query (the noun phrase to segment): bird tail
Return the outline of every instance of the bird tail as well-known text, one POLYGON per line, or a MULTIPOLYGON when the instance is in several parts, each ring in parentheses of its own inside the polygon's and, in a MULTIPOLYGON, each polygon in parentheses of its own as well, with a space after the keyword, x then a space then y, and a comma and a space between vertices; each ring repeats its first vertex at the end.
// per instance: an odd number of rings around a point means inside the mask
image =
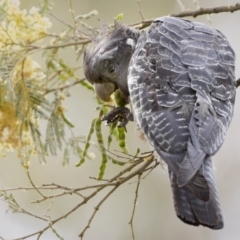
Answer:
POLYGON ((175 210, 178 217, 184 222, 191 225, 197 226, 202 225, 208 227, 212 229, 222 229, 224 224, 217 192, 212 162, 210 157, 206 157, 202 165, 200 170, 206 180, 209 187, 210 197, 209 201, 205 202, 196 197, 187 185, 183 186, 184 187, 179 187, 177 183, 177 177, 171 170, 169 173, 173 195, 175 210))

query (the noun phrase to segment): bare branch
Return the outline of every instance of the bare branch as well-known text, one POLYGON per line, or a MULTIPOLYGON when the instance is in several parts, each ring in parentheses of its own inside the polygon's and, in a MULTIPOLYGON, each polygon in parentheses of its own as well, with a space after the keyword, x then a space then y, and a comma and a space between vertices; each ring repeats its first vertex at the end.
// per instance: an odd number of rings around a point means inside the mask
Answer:
POLYGON ((33 217, 44 221, 48 221, 48 220, 39 216, 33 214, 29 212, 22 208, 21 209, 21 213, 26 214, 33 217))
POLYGON ((32 180, 28 169, 27 171, 27 175, 30 182, 34 189, 44 198, 46 198, 39 190, 35 185, 32 180))
POLYGON ((215 14, 223 12, 230 12, 232 13, 236 11, 240 10, 240 3, 236 3, 235 5, 224 6, 209 8, 201 8, 197 10, 193 11, 184 11, 177 14, 173 14, 170 16, 177 17, 186 17, 191 16, 195 18, 198 16, 208 14, 215 14))
MULTIPOLYGON (((29 45, 23 46, 28 48, 30 49, 39 50, 53 49, 56 48, 61 48, 73 46, 84 44, 90 43, 91 41, 91 39, 89 38, 83 38, 85 39, 76 42, 64 43, 65 44, 51 45, 41 46, 29 45)), ((32 54, 32 52, 29 53, 32 54)))
POLYGON ((50 15, 57 20, 63 24, 67 26, 72 29, 76 29, 74 27, 67 23, 62 20, 56 16, 52 13, 49 13, 49 15, 50 15))
POLYGON ((176 0, 176 1, 179 6, 181 10, 181 11, 185 11, 186 9, 186 8, 181 1, 182 0, 176 0))
MULTIPOLYGON (((92 188, 96 188, 96 190, 87 196, 78 204, 69 211, 63 215, 50 222, 49 225, 39 231, 36 232, 26 236, 15 239, 14 240, 26 239, 33 236, 38 235, 37 239, 41 239, 40 238, 44 232, 50 228, 52 229, 52 226, 56 223, 63 219, 67 218, 70 214, 74 212, 79 208, 84 205, 102 190, 107 187, 112 186, 116 188, 123 184, 123 183, 127 181, 141 172, 150 165, 153 161, 153 159, 149 160, 149 156, 152 156, 150 155, 146 155, 148 156, 144 156, 148 159, 148 161, 136 170, 133 172, 120 180, 119 179, 122 175, 130 171, 136 167, 140 164, 143 163, 145 158, 143 157, 138 160, 137 160, 116 175, 107 182, 109 183, 94 185, 88 186, 80 188, 71 189, 57 184, 51 183, 53 184, 46 184, 42 185, 42 187, 46 187, 46 189, 56 189, 56 188, 60 189, 69 190, 68 194, 79 191, 92 188)), ((105 196, 106 198, 99 206, 106 200, 108 196, 105 196)), ((21 188, 19 189, 15 189, 13 190, 18 190, 23 189, 21 188)), ((43 196, 44 199, 44 197, 48 198, 48 196, 43 196)), ((31 189, 35 189, 36 185, 35 187, 31 189)))
POLYGON ((109 190, 109 192, 97 205, 94 209, 94 211, 89 220, 87 225, 79 235, 80 238, 83 239, 84 234, 89 227, 90 229, 90 225, 96 214, 100 207, 103 203, 120 185, 115 186, 110 192, 109 190))
POLYGON ((69 88, 80 83, 84 81, 86 79, 82 79, 78 80, 70 84, 63 86, 55 88, 47 89, 44 95, 48 94, 48 93, 57 91, 61 91, 67 88, 69 88))
POLYGON ((50 215, 47 215, 49 212, 54 202, 54 199, 53 199, 48 207, 45 211, 43 215, 44 215, 44 216, 49 218, 50 221, 51 219, 50 215))
POLYGON ((89 220, 87 225, 80 234, 79 237, 82 239, 87 229, 90 228, 90 225, 96 213, 99 209, 100 207, 111 194, 120 186, 127 181, 133 177, 137 175, 142 174, 143 171, 153 162, 154 158, 153 154, 152 157, 152 158, 144 163, 142 166, 130 174, 126 177, 121 179, 113 189, 107 194, 105 196, 98 204, 94 209, 94 211, 89 220))
POLYGON ((131 218, 129 223, 131 227, 132 237, 133 240, 135 239, 133 224, 133 221, 135 213, 136 205, 137 205, 138 193, 141 180, 141 177, 142 173, 139 173, 138 175, 138 179, 135 193, 135 197, 133 207, 131 218))
POLYGON ((72 16, 74 23, 74 27, 78 26, 77 25, 75 18, 74 9, 73 10, 72 0, 68 0, 70 8, 70 10, 69 10, 72 16))
MULTIPOLYGON (((211 8, 201 8, 197 10, 193 11, 185 11, 175 14, 171 14, 171 16, 176 17, 192 17, 196 18, 198 16, 208 14, 216 14, 224 12, 230 12, 232 13, 240 10, 240 3, 236 3, 235 5, 223 6, 211 8)), ((154 20, 155 19, 150 19, 148 20, 144 20, 144 21, 132 24, 128 24, 131 26, 138 29, 142 29, 148 27, 154 20)))
POLYGON ((23 237, 12 239, 13 240, 23 240, 29 238, 33 236, 38 235, 43 231, 41 230, 39 231, 38 231, 34 233, 27 235, 23 237))
POLYGON ((138 11, 140 15, 142 21, 144 21, 144 18, 141 7, 141 1, 140 0, 136 0, 137 8, 138 6, 138 11))

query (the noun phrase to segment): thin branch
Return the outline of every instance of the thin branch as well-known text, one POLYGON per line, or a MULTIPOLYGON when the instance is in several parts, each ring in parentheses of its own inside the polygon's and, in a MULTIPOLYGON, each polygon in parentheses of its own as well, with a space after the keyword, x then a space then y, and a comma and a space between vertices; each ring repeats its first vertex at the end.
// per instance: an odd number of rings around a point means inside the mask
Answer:
POLYGON ((35 185, 32 180, 28 169, 27 171, 27 175, 30 182, 34 189, 44 198, 46 198, 39 190, 35 185))
POLYGON ((77 23, 75 18, 73 6, 72 4, 72 0, 68 0, 70 8, 70 12, 72 16, 74 23, 74 27, 76 28, 77 27, 77 23))
POLYGON ((181 1, 182 0, 176 0, 176 1, 179 6, 181 11, 185 11, 186 9, 186 8, 181 1))
MULTIPOLYGON (((66 195, 70 194, 70 195, 74 193, 82 197, 82 198, 86 198, 84 196, 78 193, 73 189, 69 189, 69 191, 65 191, 61 193, 56 194, 48 196, 43 195, 39 190, 39 189, 33 182, 30 175, 29 170, 27 170, 27 175, 30 182, 33 187, 42 197, 42 199, 33 201, 30 203, 39 203, 44 201, 50 199, 66 195)), ((37 216, 31 214, 24 210, 24 214, 25 213, 29 215, 31 215, 35 217, 46 221, 46 219, 43 219, 37 216)))
MULTIPOLYGON (((17 187, 15 188, 3 188, 3 190, 7 192, 8 191, 17 191, 24 190, 22 191, 33 190, 37 190, 33 187, 17 187)), ((50 187, 40 186, 36 186, 37 189, 44 190, 55 190, 59 188, 56 187, 50 187)))
POLYGON ((50 15, 57 20, 70 28, 75 30, 75 28, 69 24, 65 22, 53 14, 51 13, 48 14, 50 15))
POLYGON ((61 192, 62 193, 55 194, 48 196, 44 196, 46 197, 36 200, 35 200, 31 202, 32 204, 36 203, 39 204, 41 202, 51 199, 67 195, 70 195, 75 194, 83 198, 84 199, 85 197, 81 194, 79 194, 74 188, 73 190, 61 192))
POLYGON ((100 207, 106 200, 120 185, 115 186, 106 196, 105 194, 105 196, 97 205, 94 209, 94 211, 89 220, 88 223, 81 233, 79 235, 80 238, 83 239, 83 237, 87 229, 90 228, 91 223, 100 207))
POLYGON ((140 15, 142 21, 144 21, 144 18, 141 7, 141 1, 140 0, 136 0, 137 8, 138 6, 138 11, 140 15))
MULTIPOLYGON (((69 211, 63 215, 57 218, 51 222, 51 226, 63 219, 67 218, 70 214, 74 212, 79 208, 84 205, 97 194, 106 187, 111 186, 119 186, 132 177, 138 174, 136 171, 126 177, 121 179, 121 182, 117 180, 122 176, 122 175, 130 171, 144 161, 144 158, 141 159, 137 161, 136 161, 109 180, 109 183, 105 184, 94 185, 76 189, 74 190, 83 190, 91 188, 97 188, 97 189, 86 197, 78 204, 69 211), (112 182, 116 181, 115 182, 115 183, 112 182)), ((37 239, 41 239, 40 238, 44 232, 50 228, 50 224, 44 228, 36 232, 26 236, 18 238, 12 240, 17 240, 26 239, 33 236, 38 235, 37 239)), ((57 187, 63 189, 71 189, 57 184, 51 183, 53 184, 44 184, 43 187, 55 187, 54 189, 57 187)), ((145 168, 151 164, 153 160, 152 161, 148 161, 143 165, 139 168, 140 170, 144 167, 145 168), (148 163, 147 165, 145 164, 148 163)))
MULTIPOLYGON (((235 5, 222 6, 218 7, 208 8, 201 8, 197 10, 193 11, 184 11, 176 14, 172 14, 169 16, 178 17, 192 17, 196 18, 198 16, 208 14, 216 14, 224 12, 230 12, 232 13, 240 10, 240 3, 236 3, 235 5)), ((150 26, 154 19, 148 19, 150 20, 145 20, 141 22, 130 24, 128 25, 131 26, 138 29, 142 29, 147 27, 150 26)))
POLYGON ((23 237, 12 239, 13 240, 23 240, 31 237, 39 234, 43 231, 41 230, 39 231, 38 231, 34 233, 27 235, 23 237))
POLYGON ((44 221, 48 221, 48 220, 39 216, 33 214, 29 212, 22 208, 21 209, 21 213, 26 214, 33 217, 44 221))
MULTIPOLYGON (((35 50, 44 50, 48 49, 61 48, 73 46, 84 44, 90 43, 91 41, 90 37, 79 41, 67 43, 54 45, 39 46, 33 45, 25 45, 23 46, 28 48, 32 49, 31 48, 35 50)), ((32 54, 31 52, 30 54, 32 54)))
POLYGON ((43 216, 48 217, 51 222, 51 218, 50 215, 47 215, 49 212, 53 204, 55 199, 53 199, 46 210, 45 211, 43 215, 43 216))
POLYGON ((193 0, 194 5, 195 3, 196 9, 200 9, 200 5, 198 0, 193 0))
POLYGON ((90 228, 90 225, 96 213, 99 209, 100 207, 105 201, 117 188, 130 179, 137 175, 142 173, 153 161, 154 160, 154 156, 152 156, 151 160, 146 161, 143 165, 133 172, 126 177, 121 179, 115 187, 107 194, 105 196, 98 204, 94 209, 94 211, 89 220, 87 225, 80 234, 79 236, 82 239, 87 229, 90 228))
POLYGON ((184 11, 180 13, 176 14, 172 14, 171 16, 178 17, 186 17, 191 16, 195 18, 198 16, 208 14, 215 14, 223 12, 228 12, 232 13, 236 11, 240 10, 240 3, 236 3, 235 5, 224 6, 209 8, 201 8, 197 10, 193 11, 184 11))
POLYGON ((131 227, 132 237, 133 240, 135 239, 133 224, 134 214, 135 216, 135 211, 137 203, 138 195, 139 187, 140 185, 142 172, 138 174, 138 180, 135 193, 135 197, 133 207, 131 218, 129 223, 131 227))
POLYGON ((81 79, 74 82, 70 84, 63 86, 55 88, 47 89, 44 94, 45 95, 51 92, 60 91, 65 90, 63 89, 69 88, 80 83, 86 79, 84 78, 85 79, 81 79))

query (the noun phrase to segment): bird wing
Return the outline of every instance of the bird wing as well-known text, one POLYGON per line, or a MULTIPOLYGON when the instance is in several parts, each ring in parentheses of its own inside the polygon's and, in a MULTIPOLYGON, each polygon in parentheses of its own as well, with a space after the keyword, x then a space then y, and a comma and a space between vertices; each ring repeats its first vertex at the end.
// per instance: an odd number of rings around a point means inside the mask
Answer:
POLYGON ((128 80, 131 102, 136 120, 151 143, 168 165, 171 170, 178 176, 179 187, 185 185, 197 172, 205 158, 206 154, 213 155, 218 151, 224 140, 233 115, 233 107, 235 99, 235 77, 234 73, 235 55, 226 38, 222 33, 203 24, 170 17, 164 17, 155 20, 147 31, 143 32, 137 43, 136 48, 130 63, 128 80))

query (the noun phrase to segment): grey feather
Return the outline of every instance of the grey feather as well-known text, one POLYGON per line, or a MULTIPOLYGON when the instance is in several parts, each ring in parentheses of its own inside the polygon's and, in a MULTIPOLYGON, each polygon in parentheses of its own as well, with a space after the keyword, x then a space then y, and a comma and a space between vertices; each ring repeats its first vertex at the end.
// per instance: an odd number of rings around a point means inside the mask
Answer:
MULTIPOLYGON (((219 31, 197 22, 170 17, 163 17, 155 20, 147 30, 140 32, 124 26, 117 26, 114 31, 99 37, 91 50, 85 53, 84 64, 85 74, 89 81, 95 84, 102 84, 111 83, 112 88, 119 88, 126 98, 130 97, 130 101, 136 121, 146 137, 159 155, 164 160, 168 166, 171 183, 176 214, 184 222, 195 226, 202 225, 214 229, 219 229, 223 227, 223 219, 219 203, 211 157, 219 150, 223 143, 232 118, 236 92, 235 85, 235 54, 225 36, 219 31), (117 69, 113 74, 109 74, 108 66, 113 66, 117 69), (133 44, 126 44, 129 37, 133 44)), ((98 92, 104 100, 110 90, 106 93, 98 92)))
POLYGON ((203 225, 215 229, 223 228, 223 223, 210 156, 214 155, 222 145, 232 118, 235 93, 234 83, 235 79, 234 73, 235 55, 223 34, 203 24, 188 21, 169 17, 157 18, 146 33, 146 41, 137 41, 136 51, 146 52, 141 57, 141 61, 138 60, 138 56, 134 53, 130 63, 130 69, 128 77, 128 82, 133 109, 137 122, 150 142, 169 167, 170 175, 174 197, 175 207, 177 214, 184 222, 194 225, 203 225), (152 75, 151 80, 147 80, 150 76, 147 52, 151 50, 151 40, 148 31, 159 40, 158 52, 150 56, 155 59, 157 75, 152 75), (137 101, 136 94, 140 100, 150 87, 152 92, 151 100, 147 104, 144 96, 144 105, 137 101), (152 104, 158 105, 157 111, 151 111, 152 104), (136 73, 132 74, 135 69, 141 69, 136 73), (137 82, 141 78, 141 87, 137 82))

